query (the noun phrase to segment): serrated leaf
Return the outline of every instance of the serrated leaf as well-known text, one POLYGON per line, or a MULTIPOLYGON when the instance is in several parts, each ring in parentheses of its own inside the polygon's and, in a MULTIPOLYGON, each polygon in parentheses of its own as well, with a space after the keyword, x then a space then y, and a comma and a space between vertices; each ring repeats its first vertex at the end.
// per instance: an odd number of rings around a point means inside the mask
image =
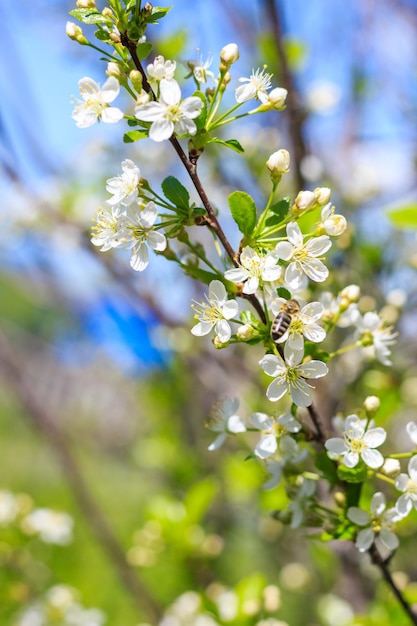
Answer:
POLYGON ((123 142, 126 143, 130 143, 138 141, 141 139, 145 138, 149 135, 147 131, 139 130, 131 130, 133 131, 128 131, 124 134, 123 138, 123 142))
POLYGON ((290 209, 291 204, 289 198, 284 198, 279 201, 271 206, 268 211, 268 216, 265 221, 266 228, 280 224, 287 216, 290 209))
POLYGON ((188 192, 186 188, 173 176, 169 176, 164 179, 161 186, 165 197, 177 207, 188 210, 190 203, 190 197, 188 192))
POLYGON ((153 48, 153 45, 149 42, 141 42, 143 43, 138 43, 136 47, 136 52, 139 59, 141 61, 147 58, 151 52, 153 48))
POLYGON ((408 229, 417 229, 417 203, 408 205, 387 211, 387 215, 390 220, 397 228, 408 229))
POLYGON ((93 11, 90 9, 74 9, 69 12, 69 14, 85 24, 94 24, 107 23, 108 19, 99 12, 97 11, 93 11))
POLYGON ((257 209, 253 198, 245 192, 241 191, 236 191, 229 195, 228 200, 229 207, 233 218, 242 234, 247 235, 251 234, 254 230, 257 218, 257 209))
POLYGON ((231 149, 239 153, 244 153, 244 149, 238 141, 239 140, 232 139, 228 140, 224 140, 217 138, 214 137, 209 140, 208 143, 215 143, 231 149))
POLYGON ((167 7, 155 6, 152 9, 151 15, 147 18, 147 22, 149 23, 153 23, 153 24, 157 23, 157 20, 161 19, 170 11, 171 7, 167 7))
POLYGON ((337 472, 338 478, 342 481, 349 483, 363 483, 367 478, 367 469, 365 464, 361 460, 355 468, 349 468, 342 464, 338 465, 337 472))

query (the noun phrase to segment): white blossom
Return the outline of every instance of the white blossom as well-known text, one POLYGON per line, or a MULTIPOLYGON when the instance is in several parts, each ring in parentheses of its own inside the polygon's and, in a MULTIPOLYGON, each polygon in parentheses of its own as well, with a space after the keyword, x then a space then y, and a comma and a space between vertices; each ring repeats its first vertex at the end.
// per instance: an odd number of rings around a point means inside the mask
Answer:
POLYGON ((220 61, 227 66, 229 66, 234 63, 239 59, 239 50, 237 44, 233 43, 225 45, 222 49, 220 53, 220 61))
POLYGON ((207 448, 211 451, 218 449, 225 441, 228 434, 235 434, 247 431, 246 430, 246 426, 243 420, 235 413, 238 409, 239 405, 238 399, 225 398, 225 399, 213 408, 207 427, 211 430, 220 433, 211 445, 207 448))
POLYGON ((282 269, 277 263, 279 259, 278 253, 271 251, 264 255, 260 254, 250 247, 245 247, 240 256, 240 267, 227 270, 224 275, 226 279, 234 283, 244 283, 242 291, 245 294, 253 294, 265 282, 272 282, 276 280, 280 277, 282 269))
POLYGON ((215 83, 215 78, 213 72, 209 70, 212 64, 213 58, 210 56, 204 61, 201 55, 196 59, 187 61, 187 65, 190 69, 197 83, 202 84, 206 83, 209 76, 215 83))
MULTIPOLYGON (((322 316, 324 309, 323 305, 318 302, 312 302, 302 307, 299 313, 293 315, 289 326, 287 330, 276 342, 280 343, 287 341, 292 350, 297 351, 304 349, 304 337, 309 341, 316 343, 323 342, 326 336, 326 331, 316 323, 322 316)), ((274 315, 277 315, 282 307, 283 299, 277 298, 271 303, 271 308, 274 315)))
MULTIPOLYGON (((272 455, 278 450, 281 440, 288 439, 296 443, 287 433, 297 433, 301 428, 301 424, 289 413, 285 413, 277 418, 263 413, 257 412, 252 415, 249 419, 252 426, 262 432, 262 436, 260 440, 257 444, 254 450, 255 455, 262 459, 265 459, 272 455)), ((284 441, 284 450, 286 445, 284 441)))
POLYGON ((395 343, 398 333, 393 331, 392 327, 387 327, 376 312, 367 312, 356 322, 357 330, 357 336, 364 346, 373 346, 375 353, 375 357, 383 364, 387 366, 392 365, 390 358, 391 351, 389 347, 395 343))
POLYGON ((411 458, 408 464, 408 474, 402 473, 395 479, 395 488, 404 493, 402 494, 397 501, 396 505, 396 509, 400 515, 404 517, 409 514, 413 507, 417 510, 417 455, 411 458))
POLYGON ((192 307, 195 312, 195 318, 200 321, 191 329, 192 334, 199 336, 207 335, 214 327, 215 333, 221 343, 225 343, 230 340, 231 334, 231 328, 228 321, 237 315, 238 311, 238 302, 234 299, 228 301, 226 288, 221 281, 213 280, 210 284, 208 298, 206 295, 206 302, 199 302, 193 301, 192 307))
POLYGON ((358 507, 348 507, 347 516, 355 525, 367 527, 359 531, 356 538, 355 544, 360 552, 364 552, 368 550, 374 542, 377 536, 384 547, 390 551, 395 550, 399 544, 399 540, 393 531, 395 527, 395 523, 402 518, 394 508, 386 509, 386 501, 383 492, 378 492, 373 495, 370 505, 371 514, 358 507))
POLYGON ((105 251, 122 246, 124 242, 124 233, 121 229, 121 218, 117 208, 112 208, 109 212, 99 207, 95 223, 92 228, 92 236, 91 240, 94 246, 101 246, 101 251, 105 251))
POLYGON ((22 527, 25 532, 29 534, 39 534, 40 538, 46 543, 64 545, 70 543, 72 539, 73 521, 71 516, 63 512, 59 512, 44 508, 40 508, 33 511, 26 516, 22 521, 22 527))
POLYGON ((324 443, 329 457, 336 460, 341 457, 344 465, 349 468, 355 467, 361 458, 365 464, 374 469, 381 467, 384 462, 384 458, 380 452, 375 449, 384 443, 386 436, 386 431, 380 427, 373 427, 366 430, 366 420, 361 420, 357 415, 353 414, 346 418, 344 426, 343 438, 334 437, 329 439, 324 443))
POLYGON ((154 225, 157 217, 157 210, 153 201, 149 201, 141 211, 133 211, 129 209, 125 216, 122 216, 121 222, 123 237, 123 243, 126 248, 131 250, 130 266, 137 271, 141 271, 145 270, 149 263, 149 252, 148 247, 160 252, 165 250, 167 244, 165 235, 156 230, 154 225))
POLYGON ((299 528, 303 523, 306 514, 309 510, 312 502, 312 498, 315 493, 317 485, 316 481, 307 478, 303 478, 301 485, 297 490, 288 507, 291 514, 291 519, 290 528, 299 528))
POLYGON ((265 355, 260 362, 261 367, 266 374, 275 378, 268 387, 266 394, 269 400, 273 401, 277 401, 285 395, 285 393, 290 392, 294 403, 299 406, 306 407, 312 405, 314 387, 307 382, 307 380, 323 377, 328 373, 328 368, 322 361, 312 360, 304 364, 301 363, 303 356, 303 351, 294 351, 286 344, 284 350, 285 362, 279 355, 269 354, 265 355))
POLYGON ((253 69, 251 76, 248 78, 239 78, 239 82, 244 83, 235 90, 235 98, 238 103, 242 103, 256 98, 264 104, 268 103, 268 96, 267 92, 271 87, 271 74, 266 73, 264 69, 257 69, 255 72, 253 69))
POLYGON ((329 203, 322 209, 321 213, 322 227, 326 234, 333 237, 340 236, 346 230, 347 226, 347 220, 343 215, 335 214, 335 207, 329 203))
POLYGON ((186 135, 195 135, 197 128, 194 120, 201 112, 203 105, 202 100, 196 96, 191 96, 181 101, 181 91, 178 84, 174 79, 170 80, 162 79, 160 82, 160 94, 159 101, 153 101, 137 106, 135 110, 135 115, 139 120, 147 122, 152 122, 149 132, 149 137, 156 142, 160 142, 170 138, 174 132, 181 136, 186 135))
POLYGON ((123 118, 124 114, 119 108, 110 106, 109 103, 115 99, 119 93, 120 87, 119 83, 115 77, 109 77, 102 87, 91 78, 85 77, 78 82, 81 97, 73 111, 72 117, 75 121, 77 126, 81 128, 86 128, 98 121, 102 121, 106 123, 115 123, 119 121, 123 118))
POLYGON ((307 275, 310 279, 316 282, 323 282, 327 277, 329 273, 327 268, 318 257, 322 255, 331 247, 332 243, 330 239, 326 234, 319 237, 313 237, 304 243, 304 239, 300 229, 296 222, 290 222, 287 226, 287 235, 288 241, 279 242, 275 249, 280 258, 291 261, 286 270, 285 275, 285 282, 288 286, 290 290, 297 290, 302 281, 303 274, 307 275))
POLYGON ((140 170, 131 159, 127 159, 122 162, 122 174, 118 176, 108 179, 106 183, 106 189, 113 197, 106 201, 110 206, 115 207, 122 205, 129 206, 138 198, 138 187, 140 183, 140 170))
POLYGON ((154 62, 147 65, 147 71, 148 79, 150 83, 156 83, 162 80, 173 80, 176 67, 176 62, 169 60, 165 61, 164 56, 160 55, 154 58, 154 62))

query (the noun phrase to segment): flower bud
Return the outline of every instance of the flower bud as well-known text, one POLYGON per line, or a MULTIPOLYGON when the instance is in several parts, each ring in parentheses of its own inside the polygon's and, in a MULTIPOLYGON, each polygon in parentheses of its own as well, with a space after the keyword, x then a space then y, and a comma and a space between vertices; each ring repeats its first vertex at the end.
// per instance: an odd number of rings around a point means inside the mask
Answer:
POLYGON ((360 297, 360 286, 353 284, 347 286, 339 292, 339 297, 342 299, 346 299, 349 304, 358 302, 360 297))
POLYGON ((399 460, 397 459, 387 458, 389 459, 386 459, 381 469, 382 473, 383 473, 387 476, 394 478, 398 476, 401 472, 401 466, 399 460))
POLYGON ((102 12, 103 17, 105 17, 112 18, 114 14, 113 15, 113 11, 108 7, 105 7, 102 12))
POLYGON ((140 71, 136 70, 131 70, 130 74, 129 72, 129 77, 131 81, 133 87, 137 93, 140 93, 142 89, 143 79, 143 77, 140 71))
POLYGON ((331 190, 329 188, 325 187, 316 187, 313 192, 315 196, 317 204, 321 206, 323 206, 329 203, 331 194, 331 190))
POLYGON ((273 109, 281 110, 285 107, 285 103, 288 93, 288 92, 285 88, 277 87, 272 90, 268 95, 268 100, 270 104, 273 109))
POLYGON ((126 78, 124 73, 122 69, 119 64, 113 61, 112 61, 107 64, 106 74, 108 77, 112 76, 116 78, 120 84, 126 81, 126 78))
POLYGON ((313 208, 316 204, 316 199, 315 194, 311 191, 300 191, 295 199, 294 204, 292 210, 295 214, 299 214, 309 210, 313 208))
POLYGON ((83 34, 81 27, 73 23, 68 21, 66 24, 66 33, 69 38, 76 41, 82 45, 88 44, 88 40, 83 34))
POLYGON ((76 3, 77 8, 86 9, 97 9, 95 2, 95 0, 77 0, 76 3))
POLYGON ((280 181, 282 174, 289 172, 290 159, 290 155, 288 151, 284 149, 280 149, 272 154, 267 161, 266 165, 270 172, 271 180, 276 183, 280 181))
POLYGON ((243 342, 252 339, 255 333, 253 327, 249 324, 240 325, 236 333, 238 340, 243 341, 243 342))
POLYGON ((138 94, 138 95, 136 99, 136 105, 142 105, 147 103, 150 101, 150 97, 148 93, 143 90, 138 94))
POLYGON ((363 406, 365 410, 368 419, 374 417, 380 407, 380 399, 376 396, 368 396, 364 401, 363 406))
POLYGON ((220 53, 220 70, 223 72, 229 69, 232 64, 236 62, 239 58, 239 52, 237 44, 231 43, 223 47, 220 53))

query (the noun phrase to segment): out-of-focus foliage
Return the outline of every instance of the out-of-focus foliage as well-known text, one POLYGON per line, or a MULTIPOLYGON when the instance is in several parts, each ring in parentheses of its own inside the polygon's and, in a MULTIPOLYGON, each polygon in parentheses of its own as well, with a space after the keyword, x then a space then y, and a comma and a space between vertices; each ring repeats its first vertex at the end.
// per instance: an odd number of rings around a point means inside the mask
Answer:
MULTIPOLYGON (((148 621, 121 582, 110 554, 97 535, 96 523, 71 485, 68 469, 21 391, 26 385, 65 436, 66 445, 72 450, 86 486, 113 529, 130 565, 158 606, 180 624, 216 624, 236 626, 355 626, 401 626, 409 623, 366 558, 359 555, 349 543, 318 544, 313 537, 296 535, 271 514, 284 508, 287 502, 283 488, 263 491, 264 471, 251 456, 251 439, 229 439, 221 451, 206 451, 215 435, 204 428, 212 405, 233 389, 247 415, 266 402, 262 385, 253 372, 258 371, 256 350, 249 356, 241 347, 226 355, 191 337, 188 302, 197 287, 173 271, 140 282, 125 271, 119 257, 98 260, 86 237, 93 205, 103 203, 104 180, 115 171, 126 151, 162 180, 174 161, 168 146, 143 148, 140 143, 133 146, 94 146, 85 152, 92 197, 85 198, 85 186, 76 181, 57 184, 56 199, 33 199, 22 182, 15 182, 15 201, 26 207, 26 219, 8 229, 4 257, 11 260, 1 273, 0 326, 23 378, 10 383, 10 361, 1 358, 0 421, 0 456, 2 464, 0 503, 0 622, 6 626, 126 626, 148 621), (71 542, 45 542, 37 533, 29 534, 23 520, 34 509, 63 511, 74 519, 71 542)), ((409 419, 414 421, 417 403, 415 237, 404 228, 416 229, 415 207, 412 202, 388 213, 394 229, 385 221, 386 194, 373 173, 363 177, 363 154, 354 150, 354 138, 346 131, 345 144, 352 169, 329 165, 329 138, 321 156, 320 145, 311 145, 304 165, 309 185, 330 184, 349 214, 350 229, 340 240, 332 258, 335 289, 354 282, 362 287, 361 312, 384 306, 385 319, 399 328, 400 335, 390 370, 351 352, 337 362, 328 380, 320 384, 318 403, 328 420, 348 405, 353 412, 368 394, 381 397, 380 421, 400 450, 404 443, 398 436, 409 419)), ((246 151, 245 167, 231 151, 218 165, 214 146, 207 147, 206 183, 222 214, 228 194, 236 186, 256 195, 266 193, 265 158, 289 139, 285 122, 282 127, 247 125, 239 138, 246 151)), ((401 545, 393 560, 393 572, 410 602, 417 602, 414 519, 401 526, 401 545)), ((284 45, 294 72, 315 58, 298 33, 289 34, 284 45)), ((168 58, 187 55, 187 32, 183 30, 158 42, 158 50, 168 58)), ((375 85, 365 76, 354 94, 354 105, 345 120, 358 120, 358 104, 375 85)), ((274 63, 273 37, 260 31, 258 53, 262 62, 274 63)), ((250 29, 242 14, 230 20, 235 34, 245 40, 250 29)), ((319 113, 306 108, 307 130, 319 113)), ((407 12, 406 3, 401 3, 397 12, 407 12)))

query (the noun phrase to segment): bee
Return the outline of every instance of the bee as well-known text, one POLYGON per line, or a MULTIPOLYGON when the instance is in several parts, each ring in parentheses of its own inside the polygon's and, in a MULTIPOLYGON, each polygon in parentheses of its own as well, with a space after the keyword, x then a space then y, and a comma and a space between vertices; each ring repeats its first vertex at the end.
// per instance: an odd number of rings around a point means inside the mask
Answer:
POLYGON ((301 308, 297 300, 293 299, 290 299, 282 305, 281 309, 276 316, 272 324, 271 329, 271 336, 272 340, 276 343, 282 338, 288 329, 291 323, 292 317, 300 312, 301 308))

